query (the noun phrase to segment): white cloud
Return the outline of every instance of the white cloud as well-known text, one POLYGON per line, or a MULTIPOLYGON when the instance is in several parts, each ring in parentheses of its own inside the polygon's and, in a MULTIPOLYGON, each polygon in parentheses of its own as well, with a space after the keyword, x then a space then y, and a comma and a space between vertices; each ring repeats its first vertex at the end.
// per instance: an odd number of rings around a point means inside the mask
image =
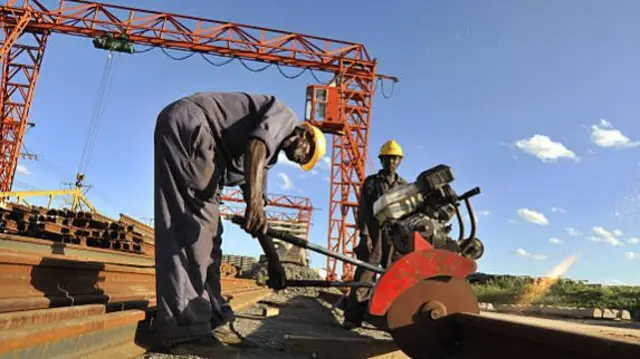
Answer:
POLYGON ((583 234, 574 228, 570 227, 566 227, 565 230, 567 231, 568 235, 573 236, 580 236, 583 234))
POLYGON ((483 210, 485 211, 477 211, 476 214, 482 216, 486 216, 490 215, 490 211, 489 211, 483 210))
POLYGON ((626 252, 625 254, 625 258, 630 259, 628 260, 640 259, 640 252, 626 252))
POLYGON ((515 254, 519 256, 528 256, 529 254, 528 252, 521 248, 519 248, 515 250, 515 254))
POLYGON ((331 158, 327 156, 324 156, 322 159, 323 162, 327 168, 330 168, 331 166, 331 158))
POLYGON ((278 158, 277 163, 279 164, 283 164, 287 166, 294 167, 299 167, 299 165, 294 162, 289 160, 286 156, 284 152, 280 151, 278 155, 278 158))
POLYGON ((627 240, 628 245, 629 244, 640 244, 640 238, 636 237, 632 237, 627 240))
POLYGON ((26 167, 20 164, 18 164, 15 171, 20 174, 25 175, 30 175, 31 173, 26 167))
POLYGON ((609 286, 626 286, 627 284, 621 281, 614 279, 610 279, 612 280, 605 280, 601 282, 602 285, 609 286))
POLYGON ((552 141, 548 136, 537 134, 528 139, 521 139, 515 142, 514 144, 517 148, 526 153, 534 156, 544 162, 552 162, 561 158, 567 158, 576 161, 580 158, 572 151, 568 149, 561 143, 552 141))
POLYGON ((599 124, 591 126, 591 141, 595 144, 603 148, 625 148, 640 146, 640 141, 633 141, 628 137, 624 135, 621 131, 614 128, 608 120, 601 119, 599 124))
POLYGON ((549 257, 545 255, 535 254, 530 253, 525 250, 521 248, 519 248, 515 250, 515 254, 522 257, 528 257, 534 260, 545 260, 549 257))
POLYGON ((323 176, 322 179, 327 182, 330 182, 330 178, 327 176, 323 176))
POLYGON ((566 213, 566 210, 562 208, 556 207, 552 207, 551 210, 554 213, 562 213, 562 214, 566 213))
POLYGON ((587 239, 595 242, 599 242, 609 244, 613 246, 622 246, 624 245, 620 240, 616 238, 622 235, 622 233, 620 230, 616 229, 611 232, 600 226, 597 226, 592 229, 596 236, 592 236, 587 239))
POLYGON ((509 224, 518 224, 521 222, 516 221, 518 220, 512 219, 510 219, 506 222, 509 224))
POLYGON ((290 178, 284 173, 280 172, 279 174, 278 172, 278 177, 280 180, 280 188, 283 190, 289 190, 294 188, 293 184, 290 178))
POLYGON ((547 225, 549 222, 547 218, 541 213, 537 211, 531 209, 525 208, 521 208, 523 209, 518 209, 518 214, 520 218, 527 222, 540 225, 547 225))
POLYGON ((550 238, 549 237, 549 242, 553 244, 560 244, 564 242, 561 239, 554 237, 550 238))

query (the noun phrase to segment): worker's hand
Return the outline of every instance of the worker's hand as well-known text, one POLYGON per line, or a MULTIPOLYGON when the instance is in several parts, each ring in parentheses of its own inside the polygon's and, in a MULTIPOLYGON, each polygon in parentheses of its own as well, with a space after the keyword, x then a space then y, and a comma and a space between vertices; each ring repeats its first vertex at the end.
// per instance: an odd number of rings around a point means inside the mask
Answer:
POLYGON ((243 229, 254 237, 256 237, 261 234, 265 234, 268 228, 267 223, 266 217, 264 211, 264 202, 262 196, 256 196, 256 198, 250 199, 247 205, 245 213, 245 221, 243 229))
POLYGON ((280 261, 273 262, 269 261, 267 267, 268 274, 267 285, 268 287, 275 290, 281 290, 286 288, 286 274, 285 270, 280 261))

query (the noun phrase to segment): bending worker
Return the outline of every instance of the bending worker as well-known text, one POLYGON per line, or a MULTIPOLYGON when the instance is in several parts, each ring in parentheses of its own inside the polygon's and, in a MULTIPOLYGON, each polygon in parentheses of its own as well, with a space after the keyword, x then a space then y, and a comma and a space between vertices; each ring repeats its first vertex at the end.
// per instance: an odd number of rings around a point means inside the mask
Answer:
MULTIPOLYGON (((396 173, 403 157, 402 147, 394 139, 384 143, 379 152, 379 158, 382 166, 382 170, 365 178, 362 186, 357 218, 357 224, 360 235, 360 239, 354 251, 358 259, 373 265, 380 265, 385 268, 395 261, 393 240, 380 230, 379 224, 373 213, 373 205, 380 197, 398 186, 404 185, 408 182, 396 173)), ((347 329, 353 329, 361 326, 367 309, 367 302, 372 291, 368 288, 353 288, 348 296, 344 313, 345 319, 342 325, 347 329)), ((354 276, 354 281, 371 282, 375 281, 375 273, 357 266, 354 276)))
POLYGON ((245 192, 246 209, 244 230, 258 238, 268 260, 269 286, 274 289, 284 289, 286 277, 270 239, 264 235, 267 225, 264 209, 265 180, 269 169, 277 162, 278 153, 281 149, 288 159, 298 164, 306 171, 311 170, 326 152, 326 139, 319 129, 305 122, 300 123, 294 111, 272 96, 237 93, 207 92, 192 95, 175 101, 162 110, 157 119, 154 136, 155 178, 154 184, 157 317, 154 323, 154 339, 159 343, 155 350, 176 354, 210 356, 215 347, 222 344, 212 336, 212 330, 230 321, 234 313, 224 313, 220 282, 220 250, 222 230, 219 211, 220 189, 224 186, 241 186, 245 192))

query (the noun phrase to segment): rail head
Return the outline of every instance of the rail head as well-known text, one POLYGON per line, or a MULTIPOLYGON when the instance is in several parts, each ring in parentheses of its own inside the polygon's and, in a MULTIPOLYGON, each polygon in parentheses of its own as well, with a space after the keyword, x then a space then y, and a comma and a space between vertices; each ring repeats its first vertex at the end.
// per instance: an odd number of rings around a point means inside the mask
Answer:
POLYGON ((618 359, 627 358, 640 358, 640 332, 635 340, 623 340, 622 331, 619 338, 609 336, 597 335, 595 329, 584 332, 585 324, 563 322, 556 320, 489 313, 476 314, 466 313, 457 313, 452 315, 456 336, 458 341, 457 348, 461 354, 468 354, 478 358, 493 357, 505 355, 515 358, 614 358, 618 359))

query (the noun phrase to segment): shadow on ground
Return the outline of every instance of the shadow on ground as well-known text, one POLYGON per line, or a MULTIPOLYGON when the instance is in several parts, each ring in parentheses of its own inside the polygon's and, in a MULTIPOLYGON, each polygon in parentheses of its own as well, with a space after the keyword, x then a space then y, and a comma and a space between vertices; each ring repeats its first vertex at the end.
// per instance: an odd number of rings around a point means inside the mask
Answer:
POLYGON ((373 328, 359 329, 355 331, 349 331, 341 327, 341 318, 336 312, 332 311, 331 304, 314 297, 286 295, 288 296, 276 296, 260 303, 263 305, 278 308, 280 313, 271 317, 263 316, 259 307, 250 309, 243 313, 238 313, 236 321, 230 326, 235 334, 243 338, 245 344, 266 347, 284 354, 285 350, 291 355, 301 358, 347 358, 354 359, 367 358, 397 350, 394 345, 382 345, 372 342, 372 338, 383 339, 390 339, 387 333, 373 328), (311 340, 284 340, 286 335, 293 336, 318 338, 311 340))

